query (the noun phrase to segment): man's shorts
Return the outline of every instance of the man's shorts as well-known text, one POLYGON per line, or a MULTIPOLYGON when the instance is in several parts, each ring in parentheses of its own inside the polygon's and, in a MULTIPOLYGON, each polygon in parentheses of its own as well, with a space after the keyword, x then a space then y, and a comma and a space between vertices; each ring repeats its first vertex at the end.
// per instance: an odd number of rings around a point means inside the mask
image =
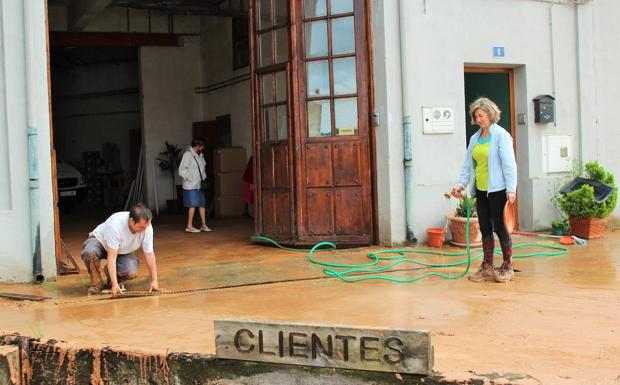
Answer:
MULTIPOLYGON (((117 276, 120 277, 125 277, 137 274, 139 262, 133 253, 127 254, 118 254, 116 262, 117 276)), ((92 255, 96 257, 100 260, 107 259, 107 252, 102 244, 94 237, 90 237, 83 243, 83 247, 81 253, 81 258, 88 267, 88 256, 92 255)))

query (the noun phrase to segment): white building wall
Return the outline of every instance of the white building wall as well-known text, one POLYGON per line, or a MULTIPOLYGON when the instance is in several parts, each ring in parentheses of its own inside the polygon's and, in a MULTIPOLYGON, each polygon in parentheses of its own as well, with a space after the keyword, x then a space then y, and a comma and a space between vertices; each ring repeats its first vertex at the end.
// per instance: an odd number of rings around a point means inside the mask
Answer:
POLYGON ((376 100, 376 110, 379 121, 375 131, 377 154, 378 227, 380 244, 391 244, 403 242, 405 238, 405 215, 404 186, 402 113, 400 45, 398 23, 393 22, 398 19, 398 1, 372 0, 372 20, 375 94, 376 100))
POLYGON ((44 2, 25 0, 7 0, 0 2, 0 161, 0 194, 0 281, 11 281, 24 282, 33 280, 33 250, 31 239, 28 132, 29 127, 37 131, 39 186, 35 198, 39 206, 39 214, 35 218, 39 227, 43 274, 47 280, 55 277, 55 259, 53 209, 51 183, 50 135, 48 102, 45 15, 44 2), (27 87, 27 76, 30 76, 30 87, 27 87), (30 27, 27 34, 25 26, 30 27))
MULTIPOLYGON (((203 86, 207 86, 241 76, 249 73, 249 66, 235 70, 233 69, 232 18, 224 17, 202 17, 202 40, 201 51, 203 79, 203 86)), ((218 116, 231 114, 231 127, 232 145, 243 147, 247 150, 248 156, 252 153, 251 91, 249 79, 244 81, 203 94, 202 99, 205 115, 203 120, 213 120, 218 116)))
POLYGON ((140 62, 143 124, 143 141, 145 145, 147 189, 147 201, 150 207, 155 208, 155 197, 153 187, 156 183, 159 207, 165 209, 167 199, 172 199, 173 193, 169 172, 160 170, 155 159, 164 148, 164 141, 178 145, 184 148, 190 144, 192 137, 192 123, 203 119, 201 99, 193 90, 201 83, 200 50, 200 37, 184 37, 182 47, 141 47, 139 52, 140 62), (153 184, 153 166, 154 162, 156 179, 153 184))
MULTIPOLYGON (((381 125, 377 128, 378 176, 390 180, 390 194, 379 186, 379 213, 381 240, 385 243, 397 243, 404 240, 404 190, 400 181, 402 173, 402 156, 392 162, 391 157, 401 152, 402 138, 401 86, 390 86, 390 76, 399 69, 400 51, 395 42, 402 38, 413 55, 407 60, 410 83, 401 85, 410 89, 411 98, 409 108, 413 113, 414 187, 414 231, 418 239, 425 240, 427 228, 445 225, 445 215, 455 204, 442 197, 457 181, 465 153, 464 66, 494 66, 515 68, 516 114, 526 113, 526 123, 516 126, 517 155, 519 168, 519 214, 521 227, 530 230, 548 227, 551 220, 558 216, 550 202, 549 185, 557 175, 543 172, 542 145, 544 135, 571 135, 574 159, 579 159, 579 100, 589 99, 588 91, 579 91, 576 19, 576 6, 567 2, 556 3, 528 0, 489 1, 485 0, 412 0, 403 2, 400 10, 396 1, 372 1, 375 68, 376 108, 381 117, 381 125), (422 133, 421 109, 424 105, 452 107, 455 112, 455 130, 454 134, 426 135, 422 133), (541 94, 555 94, 557 101, 556 124, 535 124, 532 98, 541 94), (401 36, 398 29, 400 12, 406 12, 406 34, 401 36), (493 46, 505 46, 506 57, 493 57, 493 46), (389 215, 391 224, 389 231, 385 231, 385 220, 389 215)), ((580 33, 589 34, 593 28, 593 39, 582 38, 581 85, 595 83, 593 112, 584 110, 583 133, 593 130, 592 119, 606 119, 607 126, 611 125, 612 104, 602 105, 617 98, 617 87, 609 87, 609 80, 619 78, 612 70, 612 64, 617 61, 617 27, 613 27, 613 16, 618 14, 620 3, 609 1, 592 1, 578 7, 581 13, 580 33), (595 82, 589 70, 588 57, 593 57, 595 82)), ((615 152, 603 148, 607 142, 599 141, 598 152, 591 149, 596 143, 585 145, 584 160, 599 159, 612 170, 618 164, 615 152)), ((604 128, 606 137, 611 133, 617 138, 617 129, 604 128)))
MULTIPOLYGON (((581 41, 581 47, 587 48, 591 46, 595 54, 587 56, 582 54, 582 69, 591 71, 591 76, 582 76, 582 83, 587 90, 583 95, 582 100, 587 103, 584 109, 584 154, 586 159, 598 159, 606 168, 614 173, 617 185, 620 185, 620 152, 617 148, 620 144, 620 126, 617 114, 620 101, 620 74, 618 70, 620 61, 618 16, 620 16, 620 3, 615 0, 595 0, 580 16, 580 30, 592 35, 592 40, 581 41)), ((616 221, 620 220, 620 207, 617 207, 614 213, 616 221)))

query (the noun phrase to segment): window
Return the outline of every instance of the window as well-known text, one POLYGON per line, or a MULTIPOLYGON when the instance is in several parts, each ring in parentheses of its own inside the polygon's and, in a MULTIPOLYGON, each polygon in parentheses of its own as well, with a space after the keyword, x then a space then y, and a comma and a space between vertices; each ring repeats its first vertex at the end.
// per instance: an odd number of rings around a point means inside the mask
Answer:
POLYGON ((261 76, 261 107, 263 130, 263 141, 273 141, 286 140, 288 137, 288 114, 287 81, 286 70, 273 73, 268 73, 261 76))
POLYGON ((288 73, 284 64, 289 61, 289 0, 258 0, 257 8, 258 12, 256 23, 258 68, 263 72, 260 76, 260 109, 263 139, 264 142, 287 140, 289 123, 288 88, 288 73))
POLYGON ((236 70, 245 67, 249 65, 249 47, 248 24, 248 17, 236 17, 232 19, 233 54, 233 70, 236 70))
POLYGON ((259 52, 258 57, 259 60, 258 67, 265 67, 275 64, 286 63, 289 59, 289 29, 288 0, 258 0, 257 30, 258 38, 258 48, 259 52))
POLYGON ((353 135, 358 135, 358 110, 356 50, 355 43, 355 25, 353 0, 304 0, 304 53, 305 57, 307 124, 309 137, 323 137, 353 135))

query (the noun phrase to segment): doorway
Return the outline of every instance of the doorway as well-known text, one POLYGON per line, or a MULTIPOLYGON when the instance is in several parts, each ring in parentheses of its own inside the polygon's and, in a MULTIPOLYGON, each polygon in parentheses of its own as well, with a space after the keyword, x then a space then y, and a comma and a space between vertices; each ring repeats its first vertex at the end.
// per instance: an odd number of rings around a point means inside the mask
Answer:
MULTIPOLYGON (((513 148, 516 157, 516 131, 514 77, 514 73, 513 68, 465 67, 464 72, 465 98, 465 107, 466 129, 465 146, 467 146, 471 137, 479 128, 477 125, 472 125, 469 113, 469 106, 473 101, 479 97, 486 97, 494 101, 502 112, 500 120, 498 124, 511 134, 513 141, 513 148)), ((518 228, 518 214, 516 220, 516 228, 518 228)), ((519 203, 517 199, 515 206, 519 203)))

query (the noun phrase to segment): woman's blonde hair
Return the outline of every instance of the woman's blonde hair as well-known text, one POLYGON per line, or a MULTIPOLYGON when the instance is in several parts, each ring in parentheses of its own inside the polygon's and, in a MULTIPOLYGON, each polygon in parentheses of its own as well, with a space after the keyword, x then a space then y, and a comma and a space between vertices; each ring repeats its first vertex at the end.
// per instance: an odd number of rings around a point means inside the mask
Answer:
POLYGON ((471 124, 476 125, 474 114, 476 110, 480 109, 484 111, 489 117, 491 123, 497 123, 500 119, 501 111, 495 103, 491 100, 485 97, 480 97, 470 104, 469 108, 469 112, 471 119, 471 124))

